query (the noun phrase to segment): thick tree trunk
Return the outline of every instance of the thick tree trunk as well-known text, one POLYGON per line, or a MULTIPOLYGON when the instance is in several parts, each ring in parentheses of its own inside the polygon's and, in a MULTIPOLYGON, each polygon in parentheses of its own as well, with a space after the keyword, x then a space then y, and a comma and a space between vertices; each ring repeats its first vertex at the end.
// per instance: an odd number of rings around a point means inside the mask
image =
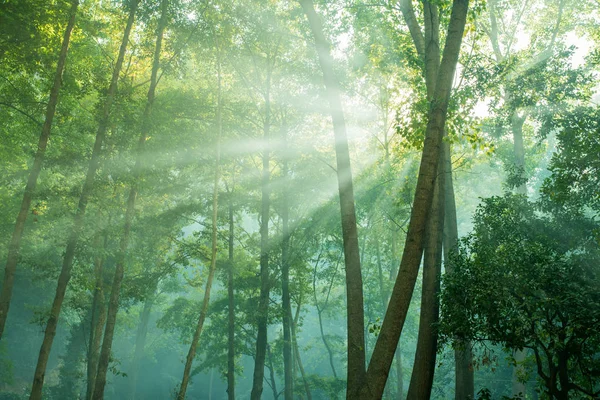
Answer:
MULTIPOLYGON (((290 242, 289 219, 289 206, 288 167, 287 154, 284 154, 284 158, 282 162, 282 175, 284 180, 283 201, 281 214, 282 224, 282 301, 282 310, 283 316, 282 320, 283 330, 283 349, 284 371, 284 400, 293 400, 293 367, 291 337, 291 308, 289 286, 289 273, 290 263, 289 252, 290 242)), ((284 148, 287 148, 286 133, 284 130, 283 134, 286 145, 284 148)))
POLYGON ((148 330, 148 326, 153 305, 156 297, 155 290, 154 288, 145 300, 143 309, 140 318, 136 335, 134 354, 132 362, 129 393, 129 400, 135 400, 136 396, 137 384, 138 378, 142 363, 142 359, 144 355, 145 348, 148 330))
POLYGON ((41 346, 30 396, 30 400, 37 400, 41 399, 46 367, 55 334, 58 321, 67 286, 71 276, 71 272, 76 248, 83 225, 88 199, 93 187, 96 172, 99 166, 101 149, 109 122, 110 111, 117 89, 118 79, 125 55, 125 51, 133 23, 137 6, 137 1, 133 1, 117 60, 104 104, 102 113, 85 181, 80 196, 78 206, 72 227, 69 235, 54 299, 45 331, 44 338, 41 346))
POLYGON ((233 200, 233 188, 229 195, 229 204, 228 208, 229 218, 228 255, 228 276, 227 280, 228 300, 228 356, 227 386, 228 400, 235 400, 235 310, 234 287, 234 223, 233 200))
MULTIPOLYGON (((425 400, 430 398, 436 364, 437 344, 437 324, 439 320, 439 296, 441 269, 443 229, 444 223, 444 173, 439 173, 436 180, 431 211, 428 218, 424 256, 423 276, 420 317, 417 346, 414 365, 408 392, 408 399, 425 400)), ((440 162, 444 154, 440 152, 440 162)))
MULTIPOLYGON (((449 142, 443 142, 445 173, 445 213, 444 236, 444 258, 446 273, 452 273, 452 265, 450 262, 450 253, 455 250, 458 244, 458 231, 456 209, 453 181, 451 157, 451 148, 449 142)), ((455 400, 465 400, 474 399, 474 373, 472 365, 472 358, 471 343, 460 341, 455 351, 455 400)))
POLYGON ((253 376, 253 385, 251 393, 251 400, 260 400, 262 394, 267 343, 268 342, 267 329, 270 287, 269 286, 269 239, 268 234, 270 199, 270 151, 269 144, 271 121, 270 89, 271 79, 270 60, 268 60, 266 86, 264 98, 265 104, 265 111, 263 129, 262 170, 261 188, 260 237, 260 278, 261 284, 259 302, 257 313, 257 333, 255 362, 253 376))
POLYGON ((65 30, 52 86, 45 114, 45 121, 39 139, 34 161, 29 174, 19 213, 15 222, 15 226, 9 247, 2 289, 0 293, 0 341, 3 334, 8 315, 14 282, 16 269, 19 257, 22 236, 32 200, 37 184, 37 180, 41 171, 46 149, 50 136, 53 120, 58 102, 58 97, 62 82, 62 76, 66 62, 71 33, 73 29, 79 1, 73 0, 71 5, 68 23, 65 30))
POLYGON ((217 97, 217 111, 216 115, 217 131, 217 145, 216 150, 215 173, 213 187, 212 216, 211 226, 212 230, 211 235, 211 263, 209 269, 209 273, 205 287, 204 297, 198 321, 186 359, 182 381, 180 385, 177 397, 178 400, 184 400, 189 381, 192 364, 195 356, 198 343, 202 332, 208 309, 213 280, 216 268, 218 237, 217 239, 218 229, 217 221, 218 213, 218 196, 220 176, 220 143, 222 132, 222 120, 221 115, 222 111, 221 90, 221 81, 220 60, 217 63, 217 78, 218 82, 217 97))
POLYGON ((94 262, 94 271, 95 281, 92 305, 92 315, 88 348, 87 369, 87 375, 86 400, 91 400, 94 388, 102 339, 102 333, 106 319, 106 313, 104 289, 104 275, 103 270, 105 258, 103 252, 107 250, 108 242, 108 236, 105 232, 97 236, 97 241, 95 246, 98 252, 95 257, 94 262))
POLYGON ((407 237, 397 278, 377 342, 367 371, 366 384, 362 387, 360 399, 377 399, 381 398, 408 310, 417 277, 423 250, 426 221, 432 204, 434 184, 438 169, 438 163, 441 151, 442 140, 451 88, 464 31, 469 0, 454 0, 442 59, 428 116, 426 135, 412 211, 409 223, 407 237))
POLYGON ((359 390, 364 383, 366 358, 365 353, 365 339, 362 278, 360 260, 353 187, 351 166, 345 122, 340 95, 339 84, 333 70, 333 59, 330 53, 330 46, 323 33, 322 24, 314 8, 312 0, 299 0, 309 22, 314 38, 330 108, 335 139, 335 147, 343 242, 346 272, 347 318, 348 342, 347 395, 348 399, 359 397, 359 390))
MULTIPOLYGON (((93 399, 99 400, 103 398, 115 327, 119 304, 120 291, 124 273, 125 259, 128 247, 131 227, 135 213, 135 205, 138 189, 137 184, 141 174, 142 166, 143 151, 150 127, 150 116, 155 96, 155 91, 158 81, 157 77, 164 30, 167 22, 167 10, 168 0, 161 0, 161 15, 157 30, 157 36, 149 89, 147 95, 147 100, 142 117, 142 127, 138 141, 136 159, 133 169, 133 177, 128 196, 123 230, 116 258, 115 272, 111 290, 107 313, 105 331, 100 355, 96 380, 94 388, 93 399)), ((138 0, 134 0, 132 4, 133 10, 138 6, 138 0)))

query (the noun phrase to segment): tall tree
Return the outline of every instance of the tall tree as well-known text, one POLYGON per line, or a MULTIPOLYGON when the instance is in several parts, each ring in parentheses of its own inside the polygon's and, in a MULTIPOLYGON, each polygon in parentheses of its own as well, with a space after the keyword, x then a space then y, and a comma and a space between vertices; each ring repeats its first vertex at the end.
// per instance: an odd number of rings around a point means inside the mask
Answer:
POLYGON ((218 211, 218 196, 220 180, 220 142, 222 134, 222 89, 221 58, 218 40, 215 36, 217 57, 216 63, 217 71, 217 99, 216 116, 217 140, 213 189, 211 230, 211 260, 209 270, 209 274, 206 282, 204 296, 197 324, 186 359, 182 380, 178 391, 177 400, 184 400, 190 376, 191 368, 196 353, 196 349, 200 338, 208 310, 212 285, 216 268, 218 237, 217 239, 218 229, 217 221, 218 211))
POLYGON ((92 304, 92 314, 89 339, 87 359, 87 371, 86 400, 90 400, 93 393, 96 377, 99 357, 102 340, 102 331, 104 327, 106 316, 104 285, 104 266, 105 258, 104 253, 107 249, 108 245, 108 234, 105 232, 99 232, 95 239, 95 246, 96 254, 94 258, 94 286, 92 304))
MULTIPOLYGON (((148 137, 150 126, 150 118, 155 98, 155 93, 158 82, 158 74, 163 37, 168 18, 168 0, 161 0, 161 12, 156 34, 156 40, 153 59, 151 75, 146 104, 142 116, 142 124, 137 146, 137 152, 126 207, 124 226, 116 258, 116 264, 107 311, 105 331, 99 358, 96 380, 94 387, 93 399, 99 400, 103 398, 109 361, 112 345, 117 314, 119 306, 119 298, 124 272, 125 259, 128 248, 130 232, 135 212, 135 206, 138 189, 138 181, 141 176, 144 145, 148 137)), ((133 10, 129 19, 133 22, 134 13, 139 0, 133 0, 131 6, 133 10)))
MULTIPOLYGON (((382 396, 391 365, 405 320, 417 277, 424 246, 424 234, 434 195, 434 190, 440 157, 444 130, 453 79, 457 64, 468 11, 468 0, 454 0, 447 30, 446 39, 442 56, 435 78, 435 83, 432 93, 428 114, 424 144, 412 209, 408 227, 407 236, 398 274, 387 310, 367 372, 366 380, 361 389, 361 399, 376 399, 382 396)), ((430 40, 435 34, 435 29, 423 36, 409 1, 401 3, 406 11, 406 20, 419 54, 431 53, 434 58, 439 50, 430 40)), ((432 5, 424 2, 425 9, 432 5)), ((426 64, 425 69, 433 68, 426 64)))
POLYGON ((268 340, 267 333, 270 284, 269 279, 269 223, 271 190, 270 185, 270 140, 272 120, 271 103, 271 94, 272 74, 276 59, 270 51, 266 56, 265 65, 265 85, 262 94, 264 104, 263 127, 262 164, 261 187, 260 234, 260 293, 257 314, 257 331, 255 362, 253 376, 253 383, 251 395, 251 400, 259 400, 262 396, 265 363, 268 340))
POLYGON ((354 194, 351 166, 344 114, 341 101, 339 84, 333 69, 334 62, 330 50, 330 46, 323 32, 322 24, 315 10, 312 0, 299 0, 310 25, 315 42, 329 104, 335 138, 335 146, 338 184, 346 276, 348 348, 347 387, 347 398, 358 398, 360 389, 365 382, 365 365, 366 361, 365 350, 363 296, 363 290, 355 207, 354 194))
POLYGON ((4 330, 10 305, 14 283, 16 268, 18 264, 22 238, 26 220, 29 213, 32 200, 35 193, 38 178, 40 174, 58 102, 59 92, 62 85, 62 77, 66 62, 69 45, 80 0, 73 0, 70 7, 68 23, 65 29, 52 87, 46 109, 45 119, 39 139, 37 149, 32 166, 30 170, 21 205, 9 246, 7 260, 5 268, 2 289, 0 293, 0 341, 4 330))
POLYGON ((228 385, 227 390, 228 396, 228 400, 235 400, 235 313, 234 280, 234 220, 233 197, 233 187, 229 193, 228 206, 228 220, 229 224, 228 237, 228 261, 227 282, 228 304, 228 360, 227 381, 228 385))
POLYGON ((287 148, 287 128, 284 123, 282 128, 284 155, 281 168, 283 183, 283 193, 281 213, 282 227, 281 259, 282 287, 282 307, 283 347, 284 373, 284 400, 293 400, 293 378, 292 371, 293 367, 291 329, 291 309, 289 284, 290 262, 290 239, 289 216, 289 172, 287 148))
POLYGON ((80 194, 78 206, 76 213, 69 235, 54 299, 46 327, 43 341, 41 346, 34 376, 33 384, 29 400, 36 400, 41 399, 46 367, 55 334, 58 321, 67 286, 71 277, 71 272, 76 248, 83 225, 86 208, 94 183, 96 172, 100 162, 102 146, 110 120, 110 113, 113 101, 117 91, 117 85, 137 7, 137 0, 134 0, 131 5, 128 18, 120 48, 103 108, 84 184, 80 194))
MULTIPOLYGON (((451 147, 449 142, 443 142, 444 159, 445 189, 444 208, 444 236, 443 241, 444 263, 446 273, 452 274, 453 269, 450 260, 450 255, 457 249, 458 241, 458 230, 456 204, 453 181, 453 176, 451 154, 451 147)), ((470 399, 474 399, 474 374, 471 344, 468 340, 458 340, 454 351, 455 361, 455 400, 470 399)))

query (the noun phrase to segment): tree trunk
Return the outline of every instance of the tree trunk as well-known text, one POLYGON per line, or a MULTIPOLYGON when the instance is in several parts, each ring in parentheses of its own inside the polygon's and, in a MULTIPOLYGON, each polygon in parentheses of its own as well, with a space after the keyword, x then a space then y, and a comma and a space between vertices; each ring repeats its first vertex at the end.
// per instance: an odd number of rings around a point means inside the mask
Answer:
POLYGON ((101 149, 109 122, 110 111, 117 89, 118 79, 125 55, 125 51, 137 8, 137 1, 133 1, 117 60, 104 104, 102 113, 85 181, 80 196, 78 206, 72 227, 69 235, 54 299, 46 327, 43 341, 40 350, 30 396, 30 400, 41 400, 42 390, 46 367, 55 334, 59 316, 68 283, 70 279, 75 252, 81 230, 83 226, 84 218, 89 196, 92 190, 96 172, 99 166, 101 149))
POLYGON ((234 224, 233 201, 233 188, 230 193, 228 210, 229 214, 229 226, 228 249, 228 259, 229 263, 228 268, 228 279, 227 283, 228 297, 228 365, 227 380, 228 386, 227 390, 228 396, 228 400, 235 400, 235 315, 234 282, 234 224))
POLYGON ((271 78, 270 62, 268 60, 266 84, 266 89, 264 97, 265 105, 265 111, 263 129, 262 170, 261 189, 260 236, 260 278, 261 284, 259 301, 257 313, 257 334, 255 362, 253 376, 253 384, 251 394, 251 400, 260 400, 262 394, 267 341, 268 343, 267 330, 269 299, 269 241, 268 234, 270 199, 270 154, 269 143, 271 120, 270 92, 271 78))
POLYGON ((366 384, 362 388, 360 399, 377 399, 381 398, 395 352, 406 317, 417 277, 423 249, 426 222, 432 202, 435 178, 437 174, 443 134, 452 83, 462 40, 468 7, 468 0, 454 0, 442 61, 439 69, 435 91, 428 115, 428 121, 424 146, 407 236, 399 271, 388 307, 367 372, 366 384))
MULTIPOLYGON (((150 124, 149 120, 155 96, 155 90, 158 82, 157 78, 163 34, 167 21, 167 0, 161 0, 161 15, 157 30, 157 36, 151 74, 150 84, 147 95, 147 100, 142 117, 142 125, 137 147, 136 161, 133 170, 133 177, 128 196, 123 230, 116 258, 115 272, 111 290, 106 320, 106 324, 99 362, 96 380, 94 388, 93 399, 99 400, 103 398, 114 333, 119 305, 120 290, 124 273, 124 267, 131 227, 135 212, 135 204, 138 190, 137 186, 142 170, 142 159, 144 146, 149 132, 150 124)), ((133 0, 132 9, 137 8, 138 0, 133 0)), ((133 12, 129 20, 133 21, 133 12)))
POLYGON ((45 121, 39 138, 38 145, 33 164, 30 170, 19 213, 15 222, 15 226, 9 247, 7 260, 5 268, 2 290, 0 294, 0 341, 3 334, 10 305, 14 283, 16 269, 19 258, 21 240, 32 200, 37 184, 37 180, 41 171, 46 149, 50 136, 53 120, 58 102, 59 93, 62 82, 62 76, 66 61, 71 33, 73 29, 79 1, 72 0, 68 23, 65 30, 52 86, 45 114, 45 121))
MULTIPOLYGON (((435 185, 432 206, 428 220, 425 245, 420 318, 415 360, 408 392, 408 399, 425 400, 430 398, 436 364, 437 344, 437 324, 439 320, 439 296, 441 269, 443 229, 444 223, 444 173, 439 173, 435 185)), ((444 154, 440 153, 440 163, 444 154)))
MULTIPOLYGON (((452 273, 452 265, 450 261, 450 253, 455 250, 458 244, 458 233, 456 209, 455 197, 454 193, 450 142, 443 142, 445 173, 445 213, 444 236, 444 261, 447 274, 452 273)), ((459 341, 455 350, 455 400, 474 399, 474 373, 472 365, 472 358, 471 343, 467 341, 459 341)))
POLYGON ((105 258, 103 252, 107 250, 108 242, 108 235, 104 233, 97 236, 96 248, 98 252, 95 257, 94 264, 94 271, 95 281, 92 305, 92 315, 88 348, 87 369, 87 375, 86 400, 91 400, 94 388, 102 339, 102 332, 106 318, 105 296, 103 287, 104 283, 103 269, 105 258))
POLYGON ((518 115, 515 110, 511 119, 511 127, 513 135, 515 164, 519 178, 524 181, 518 185, 516 189, 517 193, 525 195, 527 193, 526 184, 524 183, 525 175, 525 157, 523 135, 523 126, 526 118, 518 115))
POLYGON ((307 398, 307 400, 312 400, 312 395, 306 377, 299 350, 297 342, 296 331, 297 326, 299 318, 300 311, 301 305, 301 299, 300 299, 297 306, 294 319, 291 326, 291 332, 294 351, 297 364, 300 371, 303 384, 307 398))
POLYGON ((335 139, 335 147, 341 219, 346 272, 347 318, 348 346, 347 391, 347 398, 357 398, 360 389, 364 382, 365 376, 365 341, 362 276, 361 271, 351 166, 345 122, 340 95, 339 84, 333 70, 334 61, 330 53, 330 46, 323 33, 321 21, 315 11, 312 0, 299 0, 309 22, 314 38, 330 108, 335 139))
POLYGON ((205 291, 202 305, 197 325, 186 359, 182 380, 177 397, 178 400, 184 400, 189 380, 192 365, 196 352, 197 347, 206 317, 210 300, 211 289, 216 267, 218 237, 217 239, 218 229, 217 221, 218 213, 218 196, 220 176, 220 143, 222 132, 222 109, 221 86, 221 77, 220 60, 217 60, 217 79, 218 83, 217 94, 217 108, 216 112, 217 134, 217 140, 214 183, 213 188, 212 216, 211 249, 211 261, 208 278, 205 287, 205 291))
MULTIPOLYGON (((283 196, 283 201, 281 214, 282 224, 282 252, 281 256, 282 260, 282 310, 283 316, 282 320, 283 330, 283 349, 284 371, 284 400, 293 400, 292 349, 291 342, 291 310, 289 286, 289 271, 290 263, 289 252, 290 242, 289 219, 289 191, 288 182, 289 184, 287 153, 285 153, 282 162, 282 176, 284 181, 283 196)), ((284 129, 283 133, 285 145, 283 149, 287 149, 286 133, 284 129)))
MULTIPOLYGON (((332 349, 331 349, 324 333, 322 318, 322 314, 327 305, 331 288, 332 288, 336 273, 333 274, 330 283, 328 292, 327 297, 323 306, 319 306, 317 295, 316 286, 317 270, 320 258, 316 260, 313 276, 313 292, 315 304, 315 307, 317 311, 320 332, 323 343, 328 353, 329 358, 329 362, 332 370, 332 373, 335 379, 339 379, 335 369, 332 349)), ((337 269, 337 263, 336 265, 336 271, 337 269)))
POLYGON ((149 320, 156 296, 156 290, 154 287, 150 294, 145 300, 143 309, 141 314, 136 337, 134 355, 132 362, 129 395, 129 399, 135 400, 136 396, 137 382, 144 354, 147 336, 149 320))
POLYGON ((404 394, 403 392, 404 388, 402 362, 400 347, 398 345, 398 347, 395 354, 396 368, 397 390, 397 399, 402 399, 404 398, 404 394))
POLYGON ((279 395, 277 388, 275 376, 274 366, 273 366, 271 349, 269 344, 267 344, 267 354, 269 363, 268 367, 270 375, 270 381, 273 394, 273 398, 276 400, 278 399, 279 395))

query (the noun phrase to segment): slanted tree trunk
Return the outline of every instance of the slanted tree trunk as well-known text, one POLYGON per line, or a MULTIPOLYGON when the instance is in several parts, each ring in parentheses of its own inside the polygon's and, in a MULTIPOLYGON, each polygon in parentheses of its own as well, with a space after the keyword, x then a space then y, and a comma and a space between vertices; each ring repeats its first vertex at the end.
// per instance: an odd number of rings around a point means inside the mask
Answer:
MULTIPOLYGON (((289 199, 288 154, 285 152, 282 162, 282 178, 284 182, 281 217, 282 221, 282 242, 281 246, 282 270, 282 310, 283 340, 284 380, 284 400, 293 400, 292 347, 291 342, 291 308, 289 286, 289 279, 290 259, 289 255, 290 241, 289 218, 289 199)), ((287 149, 287 134, 284 127, 283 134, 284 144, 284 149, 287 149)))
MULTIPOLYGON (((450 260, 450 255, 456 248, 458 244, 458 231, 455 198, 453 184, 453 180, 451 156, 451 147, 449 142, 443 142, 445 173, 445 198, 444 249, 444 263, 447 274, 451 274, 453 270, 450 260)), ((474 399, 474 373, 472 363, 472 356, 471 343, 468 341, 459 341, 455 350, 455 400, 465 400, 474 399)))
MULTIPOLYGON (((132 179, 127 201, 123 230, 116 258, 116 263, 114 277, 112 284, 106 319, 106 325, 100 354, 96 381, 94 386, 93 399, 98 400, 103 399, 106 380, 119 304, 120 290, 124 273, 125 259, 128 247, 131 227, 135 212, 135 204, 138 191, 138 181, 141 175, 143 150, 150 128, 150 117, 155 95, 155 90, 158 82, 157 78, 164 30, 167 22, 167 10, 168 0, 161 0, 161 15, 157 30, 157 34, 149 89, 147 95, 147 99, 142 118, 142 125, 137 147, 136 161, 133 168, 132 179)), ((137 8, 138 0, 133 0, 132 9, 137 8)), ((133 15, 129 18, 133 21, 133 15)))
MULTIPOLYGON (((439 320, 439 297, 441 269, 443 228, 444 224, 444 173, 439 173, 437 177, 435 186, 432 206, 427 225, 423 272, 423 277, 420 318, 415 360, 408 392, 408 399, 425 400, 430 399, 436 363, 437 345, 437 324, 439 320)), ((442 152, 439 157, 444 157, 442 152)))
POLYGON ((94 259, 94 272, 95 280, 92 304, 92 314, 88 347, 87 368, 87 373, 86 400, 91 400, 94 388, 102 339, 102 332, 106 319, 105 298, 103 286, 104 286, 104 273, 103 269, 105 260, 104 253, 107 249, 108 243, 108 236, 106 232, 97 235, 95 246, 97 253, 94 259))
POLYGON ((441 63, 437 76, 433 98, 430 104, 426 134, 415 194, 406 241, 398 274, 387 310, 367 372, 365 384, 361 387, 360 399, 377 399, 381 398, 409 307, 417 277, 424 246, 424 233, 433 198, 433 194, 441 150, 442 139, 452 84, 464 31, 469 0, 454 0, 441 63))
POLYGON ((228 356, 227 386, 228 400, 235 400, 235 310, 234 287, 234 223, 233 200, 233 188, 229 195, 229 203, 228 207, 229 225, 228 248, 228 276, 227 280, 228 302, 228 356))
POLYGON ((144 355, 145 348, 148 330, 148 326, 153 305, 156 298, 156 285, 149 293, 149 294, 145 300, 143 309, 141 314, 136 336, 134 355, 131 365, 132 365, 131 372, 129 394, 129 400, 135 400, 136 396, 137 384, 139 374, 142 363, 142 359, 144 355))
POLYGON ((195 356, 200 336, 202 332, 208 309, 212 285, 216 268, 217 248, 218 243, 217 241, 218 227, 217 223, 218 209, 218 195, 220 176, 220 141, 222 133, 222 117, 221 78, 220 61, 218 58, 217 63, 217 79, 218 83, 217 94, 217 108, 216 112, 217 138, 215 172, 213 187, 211 247, 211 263, 209 269, 209 273, 205 287, 204 297, 198 321, 186 359, 182 381, 180 385, 177 397, 178 400, 184 400, 189 381, 192 364, 195 356))
POLYGON ((344 115, 341 101, 339 84, 333 70, 334 61, 330 53, 330 46, 323 33, 322 24, 314 8, 312 0, 299 0, 307 17, 314 38, 330 108, 335 139, 335 145, 338 185, 346 275, 348 355, 347 380, 347 398, 358 398, 360 389, 364 382, 366 358, 365 353, 365 339, 362 278, 360 260, 351 166, 344 115))
POLYGON ((37 400, 41 399, 46 367, 55 334, 58 321, 67 286, 71 276, 71 272, 76 248, 83 225, 88 199, 93 187, 96 172, 99 166, 101 149, 109 123, 110 111, 117 89, 118 80, 134 18, 138 2, 134 0, 131 5, 129 16, 124 33, 117 60, 104 104, 96 137, 84 184, 80 196, 78 206, 72 227, 69 235, 56 290, 39 355, 30 396, 30 400, 37 400))
POLYGON ((0 294, 0 341, 3 334, 8 314, 14 283, 16 269, 19 257, 22 236, 32 200, 37 184, 37 180, 41 171, 46 149, 50 136, 53 120, 58 102, 58 97, 62 82, 62 76, 66 61, 71 34, 74 26, 79 0, 72 0, 68 23, 65 30, 52 86, 45 114, 45 119, 39 139, 38 145, 33 164, 30 170, 19 213, 15 222, 15 226, 8 250, 8 255, 4 273, 3 285, 0 294))
POLYGON ((271 85, 271 61, 268 56, 264 97, 265 107, 263 126, 263 138, 262 161, 260 228, 260 278, 261 284, 258 308, 257 313, 257 333, 255 362, 253 376, 253 384, 251 394, 251 400, 260 400, 263 389, 264 370, 267 344, 268 340, 267 335, 267 330, 269 299, 269 239, 268 234, 270 199, 270 153, 269 144, 271 121, 270 87, 271 85))

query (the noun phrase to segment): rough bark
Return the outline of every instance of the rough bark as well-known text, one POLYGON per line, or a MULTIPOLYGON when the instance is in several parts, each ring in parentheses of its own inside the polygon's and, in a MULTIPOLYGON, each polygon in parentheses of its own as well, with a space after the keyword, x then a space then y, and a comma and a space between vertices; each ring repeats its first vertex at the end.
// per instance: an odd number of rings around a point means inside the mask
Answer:
POLYGON ((411 216, 409 222, 408 231, 399 271, 388 307, 368 369, 365 383, 361 389, 361 399, 377 399, 381 398, 404 323, 416 281, 423 250, 425 224, 432 204, 434 184, 437 171, 450 93, 464 31, 469 0, 454 0, 443 55, 436 82, 434 95, 430 107, 423 150, 411 216))
MULTIPOLYGON (((282 261, 282 304, 283 346, 284 374, 284 400, 293 400, 293 367, 291 337, 291 309, 289 285, 289 279, 290 259, 289 255, 290 241, 289 218, 289 206, 288 167, 287 154, 284 154, 284 158, 282 161, 282 175, 284 180, 283 201, 281 214, 282 226, 282 251, 281 255, 282 261)), ((286 134, 284 130, 284 142, 287 147, 286 134)))
POLYGON ((233 189, 229 194, 229 203, 228 207, 229 225, 228 248, 228 276, 227 280, 228 302, 228 358, 227 385, 228 400, 235 400, 235 309, 234 286, 234 223, 233 200, 233 189))
MULTIPOLYGON (((157 30, 157 34, 149 89, 147 95, 147 101, 142 116, 142 125, 138 141, 136 159, 133 169, 132 179, 127 201, 123 230, 116 258, 116 263, 114 277, 111 288, 106 320, 106 324, 93 394, 93 399, 99 400, 103 398, 114 333, 119 305, 120 290, 124 274, 125 259, 129 242, 131 227, 135 213, 135 206, 138 189, 138 182, 141 175, 143 150, 150 128, 150 117, 155 95, 155 90, 158 83, 158 71, 163 34, 167 21, 167 10, 168 0, 161 0, 161 15, 157 30)), ((137 8, 138 0, 133 0, 132 9, 137 8)), ((133 14, 129 19, 133 20, 133 14)))
POLYGON ((211 263, 209 269, 209 273, 205 287, 204 297, 198 321, 186 359, 182 381, 180 385, 177 397, 178 400, 184 400, 189 381, 192 364, 195 356, 198 343, 202 332, 208 309, 210 297, 216 266, 218 240, 217 236, 218 232, 217 218, 218 214, 218 196, 220 177, 220 141, 222 133, 222 110, 221 87, 221 80, 220 59, 217 62, 217 108, 216 112, 217 138, 215 169, 213 188, 211 232, 211 263))
POLYGON ((46 367, 55 334, 58 321, 67 286, 71 276, 71 272, 76 248, 82 227, 89 196, 92 190, 96 172, 99 166, 101 149, 109 123, 110 111, 117 89, 118 79, 125 55, 125 51, 137 8, 137 2, 133 1, 123 38, 103 108, 99 126, 96 134, 95 141, 84 184, 81 192, 75 217, 70 231, 54 298, 39 355, 30 396, 30 400, 37 400, 41 399, 46 367))
POLYGON ((102 332, 106 319, 106 313, 104 289, 104 275, 103 271, 105 257, 104 256, 108 243, 108 235, 104 233, 97 236, 96 248, 98 252, 95 257, 94 262, 94 272, 95 280, 92 307, 92 315, 88 348, 87 367, 87 382, 85 399, 90 400, 92 396, 94 388, 102 339, 102 332))
POLYGON ((408 392, 408 399, 425 400, 430 398, 434 375, 437 350, 437 324, 439 320, 439 296, 441 269, 443 229, 444 223, 444 181, 445 175, 440 167, 440 172, 437 176, 435 185, 432 205, 427 225, 423 267, 423 276, 420 318, 415 360, 408 392))
POLYGON ((264 99, 263 143, 262 156, 261 199, 260 226, 260 278, 261 284, 258 309, 257 314, 257 333, 255 362, 253 376, 253 384, 251 394, 251 400, 260 400, 262 394, 267 343, 268 342, 267 329, 270 285, 269 284, 269 238, 268 233, 270 202, 270 151, 269 147, 271 120, 270 90, 271 80, 271 60, 268 59, 264 99))
MULTIPOLYGON (((458 243, 458 231, 456 209, 453 181, 451 157, 451 149, 449 141, 443 143, 445 174, 445 212, 444 235, 444 258, 446 273, 452 273, 452 265, 449 260, 451 252, 455 250, 458 243)), ((474 399, 474 373, 472 365, 472 358, 471 343, 467 341, 459 341, 455 350, 455 400, 474 399)))
POLYGON ((309 22, 315 42, 332 119, 335 139, 335 147, 338 184, 346 276, 348 355, 347 382, 347 399, 358 398, 360 389, 364 382, 366 358, 365 353, 365 331, 363 301, 363 291, 355 208, 351 166, 344 115, 341 101, 339 84, 333 70, 333 59, 330 52, 330 46, 324 35, 321 22, 314 8, 312 0, 299 0, 309 22))
POLYGON ((0 294, 0 341, 3 334, 8 314, 13 289, 16 270, 19 259, 19 255, 24 228, 36 187, 38 178, 41 171, 47 145, 50 137, 53 120, 58 102, 59 93, 62 83, 62 75, 64 70, 72 31, 74 27, 77 10, 79 4, 79 0, 72 0, 68 23, 65 29, 53 82, 45 114, 45 119, 39 139, 36 153, 29 174, 19 213, 17 217, 8 250, 8 255, 5 267, 2 290, 0 294))

